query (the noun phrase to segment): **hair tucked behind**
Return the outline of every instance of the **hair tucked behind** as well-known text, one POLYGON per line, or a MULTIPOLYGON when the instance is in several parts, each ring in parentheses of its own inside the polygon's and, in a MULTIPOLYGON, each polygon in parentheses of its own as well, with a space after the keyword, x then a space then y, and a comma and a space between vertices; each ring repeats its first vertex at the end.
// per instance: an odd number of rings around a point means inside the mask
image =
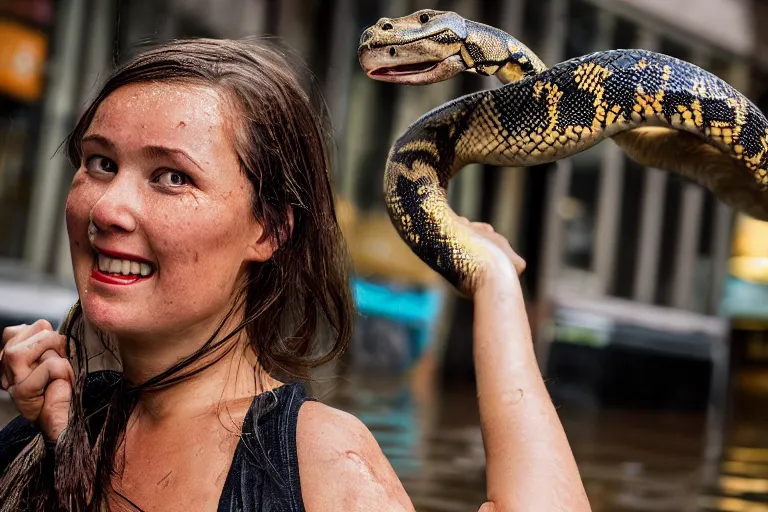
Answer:
POLYGON ((233 139, 242 169, 253 185, 253 215, 265 226, 264 236, 274 240, 279 247, 268 262, 251 264, 243 290, 233 300, 232 311, 243 306, 246 320, 233 332, 222 333, 221 326, 198 352, 144 383, 121 383, 114 391, 104 423, 91 432, 81 403, 88 356, 82 341, 82 312, 77 307, 67 325, 76 375, 69 424, 57 442, 55 459, 47 453, 41 434, 27 446, 0 478, 0 512, 22 510, 98 511, 106 509, 106 498, 115 470, 113 464, 137 392, 167 386, 201 371, 234 347, 222 344, 244 329, 264 371, 278 377, 309 378, 312 369, 333 359, 345 348, 352 334, 353 306, 348 279, 348 258, 334 209, 325 126, 309 95, 302 88, 296 59, 288 60, 279 50, 262 42, 195 39, 174 41, 143 52, 116 69, 78 121, 66 144, 69 160, 79 168, 82 155, 81 141, 102 101, 117 89, 128 84, 159 81, 210 86, 223 94, 231 103, 233 139), (205 365, 191 366, 205 358, 205 365))

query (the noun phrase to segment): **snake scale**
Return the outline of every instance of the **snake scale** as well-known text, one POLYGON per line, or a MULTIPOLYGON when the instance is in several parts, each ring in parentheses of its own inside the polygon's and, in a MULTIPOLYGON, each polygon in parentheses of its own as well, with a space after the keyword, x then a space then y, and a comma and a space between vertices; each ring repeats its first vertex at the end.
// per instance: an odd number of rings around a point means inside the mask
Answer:
POLYGON ((662 54, 638 49, 600 51, 565 61, 549 68, 525 45, 499 29, 471 21, 449 11, 421 10, 401 18, 383 18, 362 33, 358 53, 361 68, 373 79, 412 85, 435 83, 466 71, 498 78, 505 86, 461 96, 438 107, 413 122, 391 147, 386 164, 384 183, 385 200, 391 221, 411 250, 458 289, 466 292, 484 255, 467 225, 461 222, 446 200, 448 183, 466 164, 479 163, 503 166, 533 166, 568 157, 610 138, 638 163, 678 173, 711 190, 722 202, 758 219, 768 220, 768 120, 752 102, 726 82, 696 65, 662 54))

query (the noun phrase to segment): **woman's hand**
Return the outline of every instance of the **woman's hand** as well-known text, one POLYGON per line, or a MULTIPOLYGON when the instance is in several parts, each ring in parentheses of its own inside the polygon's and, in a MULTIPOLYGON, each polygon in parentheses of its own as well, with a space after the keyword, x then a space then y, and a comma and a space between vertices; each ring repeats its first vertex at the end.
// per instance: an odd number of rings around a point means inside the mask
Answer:
POLYGON ((0 352, 0 384, 4 390, 8 391, 22 417, 37 424, 48 441, 56 441, 61 433, 67 425, 74 378, 74 374, 71 364, 66 358, 66 337, 54 331, 50 323, 44 320, 39 320, 31 325, 18 325, 5 328, 2 334, 2 352, 0 352))
POLYGON ((461 216, 459 221, 469 227, 472 232, 475 242, 479 244, 482 257, 479 267, 471 278, 471 282, 466 284, 466 291, 473 296, 480 290, 489 285, 504 287, 517 280, 518 276, 525 270, 526 263, 518 254, 514 252, 506 238, 495 231, 490 224, 479 222, 472 222, 461 216))

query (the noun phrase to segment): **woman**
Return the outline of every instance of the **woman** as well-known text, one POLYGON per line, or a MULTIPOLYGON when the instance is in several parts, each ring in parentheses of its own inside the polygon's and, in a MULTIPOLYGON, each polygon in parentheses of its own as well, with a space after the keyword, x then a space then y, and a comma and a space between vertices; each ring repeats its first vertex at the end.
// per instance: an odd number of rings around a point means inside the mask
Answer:
MULTIPOLYGON (((334 213, 323 128, 287 59, 268 47, 240 41, 193 40, 173 42, 142 53, 116 70, 79 121, 68 141, 68 155, 77 168, 67 200, 66 220, 81 309, 75 311, 68 334, 76 350, 45 321, 4 329, 1 380, 22 414, 0 433, 0 510, 309 510, 413 510, 410 500, 370 432, 353 417, 306 397, 300 383, 284 384, 285 380, 307 378, 311 369, 334 358, 348 344, 354 318, 343 243, 334 213), (86 323, 118 349, 121 372, 89 372, 81 337, 86 323), (318 342, 322 328, 333 343, 324 349, 318 342)), ((477 240, 490 255, 471 289, 476 307, 475 354, 482 426, 487 455, 488 501, 482 510, 588 510, 589 506, 568 444, 537 368, 517 276, 525 264, 488 225, 472 224, 477 240)))

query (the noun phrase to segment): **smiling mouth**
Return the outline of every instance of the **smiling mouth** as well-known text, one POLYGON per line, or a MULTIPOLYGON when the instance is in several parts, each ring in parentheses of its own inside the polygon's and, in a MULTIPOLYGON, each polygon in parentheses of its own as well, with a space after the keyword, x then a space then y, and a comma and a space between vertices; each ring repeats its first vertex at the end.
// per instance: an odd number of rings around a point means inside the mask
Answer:
POLYGON ((436 68, 441 61, 435 62, 425 62, 388 67, 379 68, 371 72, 371 75, 384 76, 397 76, 417 74, 428 72, 436 68))
POLYGON ((131 284, 149 279, 153 277, 155 273, 154 265, 149 263, 111 257, 99 252, 94 252, 94 262, 91 277, 98 281, 110 284, 118 284, 122 285, 131 284))

